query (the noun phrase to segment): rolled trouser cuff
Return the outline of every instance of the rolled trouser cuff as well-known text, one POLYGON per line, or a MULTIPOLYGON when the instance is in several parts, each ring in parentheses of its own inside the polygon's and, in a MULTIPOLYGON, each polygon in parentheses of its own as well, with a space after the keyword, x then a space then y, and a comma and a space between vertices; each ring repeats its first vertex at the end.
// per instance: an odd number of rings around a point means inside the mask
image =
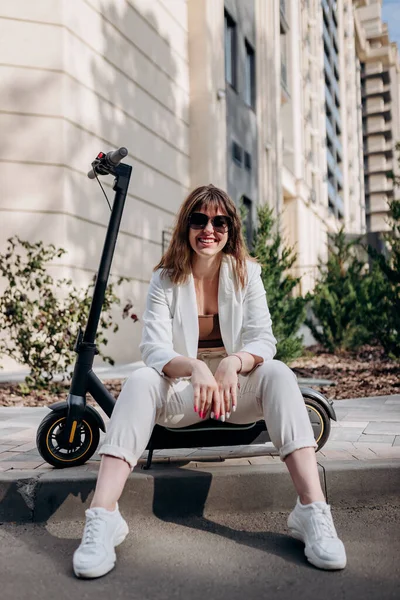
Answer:
POLYGON ((98 453, 100 455, 108 455, 117 458, 121 459, 128 463, 132 471, 137 464, 138 460, 133 454, 133 453, 123 448, 113 445, 107 444, 103 444, 100 449, 98 453))
POLYGON ((279 449, 280 460, 284 462, 287 456, 296 450, 307 447, 312 447, 316 449, 318 446, 314 438, 299 438, 301 439, 294 440, 287 443, 279 449))

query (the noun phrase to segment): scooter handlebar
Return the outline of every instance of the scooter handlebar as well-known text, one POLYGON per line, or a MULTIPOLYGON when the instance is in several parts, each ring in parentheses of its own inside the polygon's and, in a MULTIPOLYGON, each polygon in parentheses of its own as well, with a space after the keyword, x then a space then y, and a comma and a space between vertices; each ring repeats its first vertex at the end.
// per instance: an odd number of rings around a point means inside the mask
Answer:
POLYGON ((102 171, 100 165, 104 165, 105 168, 110 167, 115 167, 128 155, 128 151, 126 147, 122 147, 116 150, 108 152, 105 156, 101 156, 102 153, 100 153, 96 160, 98 161, 96 165, 88 172, 88 179, 95 179, 96 175, 95 170, 100 174, 106 174, 101 172, 102 171), (100 168, 97 171, 97 164, 100 168))

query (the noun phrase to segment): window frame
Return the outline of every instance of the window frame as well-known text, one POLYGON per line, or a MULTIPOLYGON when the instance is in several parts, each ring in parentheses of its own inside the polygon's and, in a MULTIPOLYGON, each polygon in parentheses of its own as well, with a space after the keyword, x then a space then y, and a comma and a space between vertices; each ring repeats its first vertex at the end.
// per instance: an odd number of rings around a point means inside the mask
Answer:
POLYGON ((249 41, 245 38, 245 66, 244 89, 244 98, 245 104, 255 111, 256 109, 256 59, 255 50, 249 41))
POLYGON ((238 82, 237 73, 238 52, 237 35, 237 24, 227 10, 224 10, 224 46, 225 68, 225 81, 237 92, 237 80, 238 82), (229 56, 227 55, 229 50, 229 56))

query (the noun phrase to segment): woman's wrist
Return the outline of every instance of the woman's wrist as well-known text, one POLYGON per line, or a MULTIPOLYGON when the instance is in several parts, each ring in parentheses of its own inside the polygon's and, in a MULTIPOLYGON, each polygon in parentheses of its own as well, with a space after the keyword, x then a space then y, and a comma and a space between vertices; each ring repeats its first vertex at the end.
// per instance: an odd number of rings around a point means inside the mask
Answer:
POLYGON ((232 362, 234 361, 231 359, 236 359, 235 363, 237 366, 236 371, 238 374, 242 371, 243 367, 243 363, 241 358, 240 355, 236 354, 230 354, 232 355, 228 355, 224 360, 229 360, 232 362))

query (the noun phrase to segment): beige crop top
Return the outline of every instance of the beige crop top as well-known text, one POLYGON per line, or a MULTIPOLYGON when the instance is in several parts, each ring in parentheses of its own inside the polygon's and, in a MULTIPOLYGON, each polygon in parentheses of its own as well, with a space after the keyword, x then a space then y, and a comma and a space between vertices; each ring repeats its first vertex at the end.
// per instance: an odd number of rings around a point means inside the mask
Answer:
POLYGON ((198 348, 222 348, 224 344, 221 335, 219 321, 219 317, 218 313, 213 315, 198 315, 199 325, 199 337, 198 348))

